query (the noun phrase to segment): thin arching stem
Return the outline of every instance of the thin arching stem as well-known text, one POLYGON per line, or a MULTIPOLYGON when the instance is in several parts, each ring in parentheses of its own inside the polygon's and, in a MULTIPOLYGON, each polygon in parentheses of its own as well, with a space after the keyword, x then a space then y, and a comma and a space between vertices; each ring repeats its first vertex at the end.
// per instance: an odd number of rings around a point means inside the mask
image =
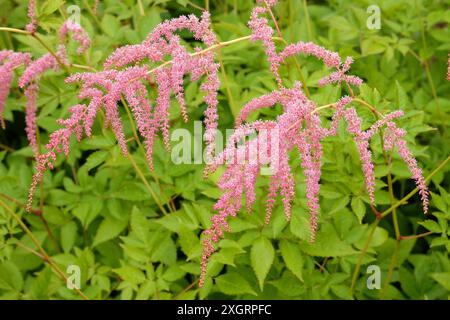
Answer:
MULTIPOLYGON (((146 153, 145 149, 141 142, 135 125, 133 119, 130 109, 127 103, 123 97, 121 97, 121 101, 125 109, 130 122, 130 125, 133 133, 134 139, 138 145, 138 146, 144 154, 146 153)), ((154 172, 152 171, 154 170, 149 170, 152 177, 159 189, 161 194, 170 202, 171 200, 170 198, 163 194, 163 191, 158 178, 154 172)), ((168 205, 169 209, 173 214, 174 210, 174 208, 173 210, 174 205, 168 205)))
MULTIPOLYGON (((300 81, 305 92, 305 95, 309 98, 310 94, 309 90, 307 86, 306 81, 301 70, 301 66, 296 56, 292 56, 298 73, 300 78, 300 81)), ((286 45, 288 45, 287 41, 284 38, 282 34, 281 30, 273 12, 271 8, 268 4, 266 0, 264 0, 265 5, 269 12, 272 20, 274 23, 278 35, 282 42, 286 45)))
POLYGON ((167 212, 160 202, 159 203, 158 197, 153 189, 147 181, 144 174, 143 173, 135 161, 131 153, 128 153, 128 158, 138 176, 144 184, 146 188, 150 193, 158 207, 164 215, 165 215, 169 214, 167 212))
MULTIPOLYGON (((381 213, 380 219, 375 220, 371 226, 371 230, 369 235, 365 243, 362 251, 356 265, 352 278, 351 289, 352 294, 359 274, 363 259, 372 240, 374 232, 381 219, 387 216, 396 208, 407 202, 407 200, 413 196, 419 191, 417 187, 416 188, 388 209, 381 213)), ((425 179, 427 183, 430 179, 450 162, 450 155, 445 160, 428 175, 425 179)), ((401 239, 409 239, 415 236, 408 236, 406 237, 401 237, 401 239)), ((424 234, 424 236, 429 234, 424 234)))
MULTIPOLYGON (((0 205, 4 208, 6 212, 10 214, 12 217, 29 237, 36 247, 43 258, 43 261, 49 264, 49 265, 55 272, 58 276, 66 282, 68 279, 66 275, 53 260, 46 252, 32 232, 22 220, 7 204, 0 200, 0 205)), ((79 294, 82 299, 88 300, 88 297, 79 289, 75 287, 75 291, 79 294)))

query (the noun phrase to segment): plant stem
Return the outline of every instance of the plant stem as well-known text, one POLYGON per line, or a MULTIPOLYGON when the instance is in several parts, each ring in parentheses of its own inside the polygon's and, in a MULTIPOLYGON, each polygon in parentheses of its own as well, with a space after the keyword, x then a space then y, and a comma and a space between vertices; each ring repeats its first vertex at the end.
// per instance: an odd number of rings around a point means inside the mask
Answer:
POLYGON ((137 0, 139 11, 141 16, 145 16, 145 13, 143 5, 141 0, 137 0))
POLYGON ((375 115, 381 118, 384 118, 384 115, 381 113, 373 106, 367 102, 359 98, 355 98, 357 97, 353 98, 352 97, 352 101, 354 101, 369 108, 375 115))
POLYGON ((387 277, 386 278, 385 283, 380 293, 380 299, 383 299, 392 277, 393 272, 397 264, 398 256, 400 245, 400 240, 398 239, 397 238, 396 242, 393 255, 392 256, 388 271, 387 277))
POLYGON ((308 35, 308 40, 311 41, 312 39, 312 32, 311 27, 309 14, 307 5, 307 1, 305 0, 303 0, 303 6, 305 17, 306 24, 308 35))
POLYGON ((222 57, 221 52, 219 49, 218 54, 218 59, 220 64, 221 72, 222 75, 224 79, 224 82, 228 98, 231 109, 233 114, 234 114, 235 110, 237 110, 233 97, 229 84, 228 78, 226 73, 222 57))
MULTIPOLYGON (((0 204, 13 218, 30 238, 35 245, 42 256, 44 262, 48 263, 50 267, 54 270, 56 274, 60 276, 66 283, 68 279, 66 275, 59 267, 51 258, 46 252, 32 232, 17 214, 7 205, 0 199, 0 204)), ((79 294, 82 299, 88 300, 88 297, 79 289, 75 287, 75 291, 79 294)))
MULTIPOLYGON (((200 51, 195 52, 190 54, 191 57, 198 56, 196 55, 201 55, 210 51, 233 44, 244 41, 248 40, 252 37, 249 35, 250 36, 245 36, 241 37, 231 40, 223 42, 221 42, 206 48, 200 51)), ((169 60, 152 69, 147 72, 149 75, 154 73, 158 70, 165 67, 166 66, 172 64, 173 60, 169 60)), ((272 39, 281 41, 283 40, 278 37, 272 37, 272 39)), ((129 81, 132 82, 141 79, 139 78, 134 78, 129 81)))
POLYGON ((186 0, 186 3, 194 8, 195 8, 201 11, 205 11, 205 8, 202 7, 188 0, 187 2, 186 0))
POLYGON ((67 71, 67 73, 70 73, 69 66, 63 63, 56 53, 39 37, 36 33, 32 34, 29 34, 34 38, 51 54, 56 60, 61 67, 67 71))
MULTIPOLYGON (((133 133, 134 139, 137 143, 138 144, 138 148, 140 148, 144 154, 146 153, 144 147, 141 142, 138 135, 136 127, 134 123, 130 109, 127 103, 123 97, 121 97, 121 101, 125 109, 130 122, 130 125, 133 133)), ((150 173, 152 177, 157 185, 160 191, 160 192, 168 202, 172 200, 164 194, 158 178, 152 170, 150 168, 150 173)), ((168 206, 170 211, 173 213, 174 211, 171 206, 168 206)))
POLYGON ((18 246, 16 247, 19 247, 35 255, 43 260, 45 260, 45 257, 41 254, 33 249, 28 247, 24 245, 20 242, 14 243, 18 246))
POLYGON ((21 34, 30 35, 30 33, 28 31, 20 29, 5 27, 0 27, 0 31, 15 33, 21 34))
POLYGON ((1 143, 0 144, 0 148, 5 150, 9 152, 13 152, 16 150, 14 149, 13 148, 1 143))
MULTIPOLYGON (((9 201, 12 202, 17 205, 24 208, 25 206, 26 205, 20 202, 20 201, 5 194, 1 193, 0 192, 0 196, 9 201)), ((30 212, 36 215, 40 215, 43 213, 40 210, 32 209, 30 212)))
MULTIPOLYGON (((409 193, 395 204, 381 214, 383 218, 390 214, 393 210, 397 208, 403 204, 418 192, 418 188, 417 187, 409 193)), ((425 180, 427 182, 438 172, 450 161, 450 156, 448 156, 443 162, 426 177, 425 180)))
MULTIPOLYGON (((368 237, 359 258, 357 263, 353 274, 351 287, 351 291, 353 294, 355 284, 359 274, 362 261, 366 253, 372 239, 376 226, 378 225, 382 218, 386 217, 388 214, 401 205, 414 195, 419 190, 416 188, 407 195, 400 200, 394 205, 388 209, 381 213, 380 218, 373 223, 371 227, 371 232, 368 237)), ((425 178, 425 181, 428 181, 447 164, 450 160, 450 156, 449 156, 425 178)), ((415 237, 422 237, 428 235, 428 233, 423 233, 425 234, 414 236, 402 236, 401 239, 412 239, 415 237)))
POLYGON ((355 285, 359 274, 363 259, 369 247, 376 228, 378 225, 381 219, 377 219, 372 225, 370 230, 369 235, 365 243, 357 262, 352 278, 351 288, 350 289, 352 294, 353 294, 355 285))
POLYGON ((165 215, 169 214, 167 212, 159 201, 159 199, 150 185, 147 181, 144 175, 135 161, 131 153, 128 153, 128 158, 133 166, 135 171, 144 184, 148 191, 149 191, 155 202, 164 215, 165 215))
POLYGON ((83 0, 83 3, 86 8, 86 9, 91 17, 92 17, 94 21, 98 26, 101 30, 101 23, 96 15, 93 11, 91 7, 87 2, 86 0, 83 0))
MULTIPOLYGON (((305 94, 308 98, 310 97, 310 93, 306 83, 306 81, 301 70, 301 66, 296 56, 291 57, 293 58, 296 68, 300 78, 300 81, 305 92, 305 94)), ((288 45, 287 41, 284 38, 281 32, 281 30, 275 17, 272 10, 271 9, 266 0, 264 0, 265 5, 269 12, 272 20, 273 21, 279 37, 284 44, 288 45)))
POLYGON ((420 238, 425 237, 434 233, 435 232, 430 231, 428 232, 422 233, 422 234, 407 236, 402 236, 401 235, 400 240, 405 240, 416 239, 420 238))
MULTIPOLYGON (((392 174, 391 173, 392 157, 390 156, 388 157, 386 152, 384 148, 384 136, 382 131, 380 131, 379 135, 380 137, 381 147, 386 166, 388 167, 387 179, 388 181, 388 190, 390 198, 390 203, 392 207, 395 203, 395 198, 393 188, 392 174)), ((401 236, 399 228, 398 219, 396 211, 396 209, 393 209, 393 217, 392 215, 396 239, 399 240, 401 236)))

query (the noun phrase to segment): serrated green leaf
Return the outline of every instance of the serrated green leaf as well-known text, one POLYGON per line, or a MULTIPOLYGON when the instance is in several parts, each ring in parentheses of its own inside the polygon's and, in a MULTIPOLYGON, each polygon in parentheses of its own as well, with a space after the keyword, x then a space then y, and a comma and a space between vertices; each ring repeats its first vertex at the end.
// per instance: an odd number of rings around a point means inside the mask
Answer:
POLYGON ((263 290, 264 284, 265 279, 272 265, 274 258, 274 254, 275 252, 272 244, 270 240, 264 237, 260 237, 256 239, 251 249, 251 264, 259 283, 260 289, 263 290))

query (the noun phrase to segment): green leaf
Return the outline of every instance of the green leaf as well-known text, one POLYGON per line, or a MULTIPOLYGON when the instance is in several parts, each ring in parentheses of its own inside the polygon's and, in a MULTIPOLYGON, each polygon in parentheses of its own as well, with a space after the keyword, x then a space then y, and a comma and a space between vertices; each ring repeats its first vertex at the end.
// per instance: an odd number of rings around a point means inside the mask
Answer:
POLYGON ((65 253, 70 252, 76 240, 77 234, 77 227, 76 222, 72 221, 63 226, 62 228, 61 226, 61 245, 65 253))
POLYGON ((0 289, 21 291, 23 285, 23 280, 22 275, 19 269, 11 262, 7 261, 0 265, 0 289))
POLYGON ((442 230, 438 223, 432 220, 425 220, 427 221, 420 222, 418 223, 430 231, 437 233, 442 233, 442 230))
POLYGON ((103 220, 100 225, 94 238, 92 246, 94 247, 103 242, 107 241, 116 237, 124 230, 127 225, 127 220, 121 220, 115 219, 108 217, 103 220))
POLYGON ((448 290, 450 290, 450 272, 446 272, 444 273, 435 273, 431 275, 434 280, 435 280, 441 285, 448 290))
POLYGON ((131 215, 131 218, 130 223, 132 232, 136 235, 136 237, 145 243, 147 242, 148 232, 149 232, 148 227, 148 222, 146 218, 142 213, 137 207, 133 207, 131 215))
POLYGON ((309 220, 308 219, 305 215, 298 213, 298 211, 294 211, 292 215, 292 217, 289 228, 292 233, 293 234, 300 239, 307 241, 309 240, 310 236, 309 220))
POLYGON ((64 0, 48 0, 44 2, 44 3, 41 10, 42 14, 49 15, 56 11, 60 6, 64 4, 64 0))
POLYGON ((360 225, 362 222, 362 220, 366 212, 366 207, 364 203, 360 197, 353 197, 351 203, 351 207, 353 212, 356 216, 360 225))
POLYGON ((363 40, 361 45, 361 49, 362 53, 364 56, 382 53, 386 50, 386 44, 378 37, 370 37, 370 38, 363 40))
POLYGON ((90 224, 97 216, 100 212, 102 208, 103 204, 101 201, 91 202, 82 202, 77 205, 72 211, 73 215, 79 219, 82 225, 86 230, 90 224))
POLYGON ((111 15, 107 14, 105 14, 102 20, 101 25, 102 28, 105 33, 110 36, 114 38, 118 33, 120 26, 119 20, 115 17, 111 15))
POLYGON ((119 191, 113 193, 112 196, 119 199, 133 201, 142 201, 150 199, 150 197, 149 193, 144 187, 142 184, 135 182, 128 182, 123 185, 119 191))
POLYGON ((299 246, 303 252, 313 256, 330 257, 336 257, 350 255, 357 253, 352 247, 352 246, 342 241, 338 236, 335 230, 332 225, 328 224, 324 224, 319 230, 316 237, 316 241, 313 243, 305 243, 301 242, 299 246))
POLYGON ((299 247, 293 243, 285 240, 281 240, 279 246, 280 244, 280 249, 282 257, 286 264, 286 266, 297 278, 303 282, 302 271, 304 261, 300 251, 299 247))
POLYGON ((258 280, 261 291, 263 290, 264 281, 270 269, 274 259, 274 249, 270 240, 264 237, 260 237, 256 239, 251 249, 251 264, 254 271, 258 280))
POLYGON ((109 152, 107 151, 101 150, 93 152, 89 157, 88 157, 86 162, 84 165, 88 171, 96 167, 104 162, 107 158, 109 154, 109 152))
POLYGON ((255 291, 252 288, 248 282, 236 272, 227 272, 229 273, 216 277, 215 281, 220 291, 228 295, 251 294, 256 295, 255 291))
POLYGON ((126 265, 119 268, 112 270, 119 275, 121 279, 135 285, 143 283, 146 279, 145 275, 142 271, 135 267, 127 265, 126 265))

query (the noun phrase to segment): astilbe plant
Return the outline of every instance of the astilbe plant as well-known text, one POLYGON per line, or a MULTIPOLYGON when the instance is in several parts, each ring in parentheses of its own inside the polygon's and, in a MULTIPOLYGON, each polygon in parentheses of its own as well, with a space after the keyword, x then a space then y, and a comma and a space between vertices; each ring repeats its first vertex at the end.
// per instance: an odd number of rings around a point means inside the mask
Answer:
MULTIPOLYGON (((153 147, 157 134, 161 132, 165 147, 169 150, 169 108, 172 95, 176 98, 184 121, 188 121, 188 109, 185 101, 183 85, 185 76, 190 75, 192 81, 204 80, 200 87, 207 107, 205 113, 205 137, 210 163, 204 171, 209 174, 225 163, 226 168, 218 184, 223 194, 213 207, 218 213, 211 218, 211 228, 204 231, 201 265, 200 287, 204 284, 208 262, 218 242, 229 229, 228 218, 236 216, 242 208, 242 200, 245 199, 245 207, 249 213, 256 199, 255 183, 262 168, 268 166, 270 170, 265 222, 269 223, 278 194, 281 198, 286 219, 290 220, 292 204, 295 196, 295 179, 288 159, 294 149, 298 152, 305 178, 307 203, 310 216, 310 241, 314 242, 318 227, 320 181, 324 139, 336 135, 339 123, 343 120, 357 147, 370 203, 375 206, 375 178, 370 141, 383 128, 383 150, 388 151, 395 149, 406 163, 419 190, 424 212, 428 212, 428 192, 422 172, 407 145, 404 130, 397 127, 394 120, 402 116, 402 110, 385 115, 375 112, 379 119, 366 130, 362 130, 362 120, 351 105, 355 100, 351 86, 361 86, 361 78, 347 74, 353 61, 349 56, 343 61, 338 54, 310 42, 300 42, 289 44, 279 51, 273 40, 274 31, 267 17, 277 0, 257 0, 257 5, 252 11, 249 23, 252 42, 261 41, 272 72, 278 86, 276 90, 252 100, 245 105, 236 119, 235 130, 224 150, 215 155, 215 141, 218 124, 218 65, 215 61, 214 47, 219 46, 211 25, 209 13, 205 11, 200 19, 193 15, 179 17, 159 24, 142 43, 118 48, 105 61, 103 71, 71 74, 65 83, 78 83, 80 87, 78 98, 82 101, 69 109, 70 118, 57 120, 62 127, 51 134, 44 153, 39 153, 36 138, 36 105, 38 90, 38 79, 45 71, 69 65, 64 39, 69 32, 79 45, 77 53, 82 54, 91 45, 87 33, 77 24, 68 19, 59 30, 60 45, 57 52, 47 54, 32 62, 29 54, 0 50, 0 116, 12 81, 13 70, 24 64, 26 68, 19 81, 19 86, 25 90, 27 136, 36 155, 36 169, 29 192, 27 211, 31 210, 35 191, 47 169, 52 169, 59 153, 69 154, 71 137, 81 140, 84 135, 91 137, 94 122, 99 112, 104 112, 104 125, 112 128, 123 155, 128 153, 119 107, 129 105, 140 134, 144 139, 147 162, 153 169, 153 147), (318 82, 319 87, 342 83, 350 94, 324 107, 332 107, 335 111, 328 125, 323 124, 319 114, 321 108, 304 93, 301 82, 296 82, 290 89, 284 85, 279 70, 287 58, 302 53, 320 59, 332 72, 318 82), (251 113, 260 109, 273 107, 280 104, 283 112, 273 120, 247 121, 251 113), (177 32, 184 29, 190 31, 196 41, 202 42, 206 48, 197 45, 193 52, 189 52, 177 32), (149 90, 156 83, 157 97, 154 103, 150 102, 149 90)), ((35 1, 30 0, 28 12, 30 22, 25 29, 31 34, 36 33, 35 1)))
MULTIPOLYGON (((186 74, 190 74, 193 81, 199 80, 204 75, 206 79, 200 87, 205 93, 206 110, 205 117, 207 152, 211 158, 213 154, 215 134, 217 127, 217 91, 220 85, 217 72, 218 64, 214 62, 214 53, 210 51, 202 52, 201 47, 195 47, 195 54, 189 54, 175 31, 186 29, 192 32, 195 39, 201 41, 207 46, 213 46, 217 40, 210 27, 209 13, 205 12, 200 20, 193 15, 181 17, 164 22, 157 26, 141 44, 125 46, 118 49, 107 58, 104 71, 74 74, 66 79, 67 83, 77 82, 82 86, 78 97, 82 100, 90 100, 85 104, 79 104, 70 108, 71 118, 58 121, 63 127, 50 135, 50 141, 46 146, 47 152, 37 156, 37 168, 29 191, 28 210, 32 205, 33 195, 47 168, 52 168, 57 155, 62 152, 67 156, 70 151, 70 137, 74 134, 79 141, 85 133, 89 138, 95 118, 102 108, 105 114, 105 126, 111 127, 124 155, 128 153, 119 112, 119 104, 123 99, 130 104, 132 113, 136 121, 139 132, 144 139, 148 164, 153 168, 152 154, 154 140, 158 131, 162 132, 165 147, 169 150, 169 111, 171 94, 173 93, 179 103, 183 120, 188 121, 187 109, 184 97, 183 79, 186 74), (157 83, 158 95, 155 107, 150 104, 146 84, 153 80, 157 83), (144 63, 164 62, 159 67, 151 69, 144 63), (163 61, 168 55, 171 59, 170 64, 163 61)), ((74 32, 74 38, 80 42, 83 48, 83 37, 78 36, 81 31, 70 24, 62 27, 61 36, 65 35, 67 28, 74 32)))
POLYGON ((295 195, 294 188, 295 181, 289 165, 289 151, 295 147, 299 153, 302 167, 306 180, 306 194, 310 216, 310 241, 314 242, 317 229, 322 150, 322 140, 329 136, 336 135, 339 122, 343 118, 347 123, 347 130, 354 138, 359 154, 365 179, 365 183, 371 204, 375 205, 375 176, 369 142, 375 133, 383 127, 387 128, 384 137, 384 148, 389 151, 395 147, 408 166, 417 185, 422 199, 424 212, 428 212, 428 192, 421 170, 408 148, 404 139, 405 131, 397 128, 392 120, 403 115, 400 110, 384 116, 364 132, 361 127, 362 120, 353 108, 346 108, 352 101, 352 97, 345 96, 333 104, 335 111, 329 128, 322 126, 321 120, 316 111, 318 106, 304 94, 299 82, 291 89, 284 88, 278 67, 289 57, 301 53, 313 56, 323 61, 326 66, 337 70, 319 81, 319 86, 338 83, 343 83, 348 86, 351 93, 350 85, 359 86, 363 81, 358 77, 346 74, 353 61, 349 56, 343 63, 337 53, 329 51, 311 42, 300 42, 288 45, 279 53, 272 37, 274 32, 264 14, 268 13, 277 1, 258 0, 258 6, 253 9, 249 25, 252 30, 252 41, 262 41, 272 71, 279 87, 277 91, 254 99, 244 106, 237 120, 235 134, 230 137, 227 147, 216 159, 210 170, 213 171, 219 164, 226 163, 227 167, 219 183, 219 188, 224 192, 213 208, 220 213, 212 217, 212 227, 204 232, 201 268, 200 287, 204 284, 208 261, 215 250, 215 245, 229 228, 227 218, 235 216, 240 211, 242 198, 246 200, 247 211, 251 211, 251 207, 255 200, 255 185, 257 176, 262 166, 270 163, 273 171, 270 178, 267 198, 265 223, 269 223, 277 194, 281 195, 285 216, 289 220, 291 216, 291 204, 295 195), (252 123, 243 123, 251 112, 261 108, 271 107, 277 103, 283 107, 283 113, 274 121, 256 121, 252 123), (255 132, 257 137, 240 145, 236 143, 255 132))
MULTIPOLYGON (((3 127, 4 123, 2 115, 5 102, 12 80, 12 70, 22 64, 26 66, 25 70, 18 81, 19 87, 24 90, 26 101, 25 111, 26 117, 26 132, 29 143, 35 155, 39 153, 36 132, 36 126, 37 100, 39 89, 39 79, 42 74, 49 70, 57 71, 64 67, 69 65, 65 43, 65 37, 70 31, 74 41, 78 42, 79 46, 77 53, 81 55, 90 47, 90 40, 88 35, 84 29, 78 24, 69 19, 64 22, 59 31, 59 42, 58 49, 55 53, 50 52, 31 62, 30 54, 18 53, 8 50, 0 51, 2 65, 0 70, 0 74, 3 80, 0 97, 0 121, 3 127)), ((35 1, 29 1, 28 15, 30 19, 30 23, 26 27, 27 31, 31 34, 35 33, 37 28, 37 20, 35 14, 35 1)))

